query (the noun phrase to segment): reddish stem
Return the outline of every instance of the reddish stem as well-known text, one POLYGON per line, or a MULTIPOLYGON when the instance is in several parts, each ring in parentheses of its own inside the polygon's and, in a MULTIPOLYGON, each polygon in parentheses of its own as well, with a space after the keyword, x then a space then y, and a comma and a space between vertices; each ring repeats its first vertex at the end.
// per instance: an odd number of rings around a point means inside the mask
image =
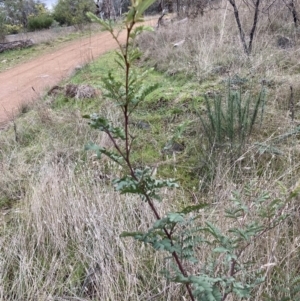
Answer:
MULTIPOLYGON (((115 147, 120 154, 124 159, 129 169, 131 177, 138 182, 140 180, 136 176, 130 160, 130 149, 131 151, 129 140, 130 139, 128 127, 129 123, 129 114, 130 116, 129 107, 130 101, 128 96, 129 94, 129 77, 130 63, 128 59, 128 51, 130 34, 133 27, 135 23, 135 19, 127 27, 127 37, 125 47, 125 51, 121 50, 123 55, 126 68, 125 79, 125 87, 126 95, 123 112, 124 116, 125 138, 125 154, 122 152, 115 139, 108 132, 109 137, 112 141, 115 147)), ((143 191, 143 195, 144 195, 156 219, 160 220, 161 218, 153 202, 147 193, 147 191, 143 191)), ((181 273, 187 278, 187 274, 179 257, 175 250, 172 255, 181 273)), ((186 287, 191 300, 191 301, 195 301, 190 285, 191 284, 185 284, 186 287)), ((166 235, 170 241, 173 246, 173 242, 172 235, 164 226, 163 230, 166 235)))

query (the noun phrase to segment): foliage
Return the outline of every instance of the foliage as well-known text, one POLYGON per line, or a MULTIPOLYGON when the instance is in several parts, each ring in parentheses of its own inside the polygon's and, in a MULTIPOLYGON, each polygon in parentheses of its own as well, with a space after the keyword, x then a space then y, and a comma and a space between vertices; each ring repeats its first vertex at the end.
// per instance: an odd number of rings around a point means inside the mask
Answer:
MULTIPOLYGON (((157 210, 156 201, 161 201, 159 193, 160 188, 175 188, 179 185, 172 179, 158 179, 154 177, 154 170, 146 166, 137 168, 132 160, 132 154, 134 150, 134 137, 129 130, 130 118, 138 106, 157 86, 145 85, 145 78, 147 71, 141 74, 134 68, 134 63, 141 55, 140 51, 132 45, 137 35, 149 28, 134 25, 142 19, 143 12, 152 4, 153 0, 132 1, 132 5, 127 13, 123 22, 127 35, 125 46, 122 45, 110 22, 98 18, 92 14, 87 14, 91 19, 97 22, 110 33, 119 45, 116 62, 119 66, 119 70, 111 71, 103 80, 104 95, 113 101, 123 114, 123 127, 117 126, 105 117, 97 114, 85 115, 92 127, 107 134, 114 146, 113 150, 91 143, 86 146, 87 150, 95 151, 99 159, 104 155, 121 167, 122 173, 119 178, 113 179, 113 184, 116 190, 123 194, 133 194, 138 195, 147 203, 155 218, 155 223, 145 232, 124 232, 121 236, 125 237, 129 236, 146 244, 150 244, 155 250, 166 253, 170 263, 166 267, 163 273, 169 280, 183 284, 186 288, 190 300, 204 300, 221 301, 233 294, 240 299, 249 298, 254 288, 265 280, 255 262, 244 256, 248 247, 264 237, 266 233, 279 225, 287 217, 284 213, 285 201, 280 199, 271 200, 268 193, 257 194, 251 186, 246 186, 244 193, 235 192, 231 201, 232 205, 225 213, 225 217, 233 222, 227 230, 219 228, 209 221, 201 222, 199 210, 205 208, 206 204, 198 204, 186 207, 174 212, 167 212, 163 218, 157 210), (200 248, 210 248, 210 256, 201 262, 199 268, 198 257, 200 248), (250 214, 252 218, 249 223, 247 218, 250 214)), ((233 140, 235 134, 234 130, 236 123, 234 114, 238 113, 238 124, 245 128, 240 129, 240 140, 243 141, 250 135, 263 99, 262 94, 255 105, 254 112, 250 111, 250 99, 243 105, 239 95, 230 94, 228 98, 228 107, 225 113, 221 108, 221 101, 215 101, 215 111, 212 110, 207 99, 207 104, 210 121, 202 123, 208 128, 218 126, 220 143, 225 125, 225 133, 233 140)))
POLYGON ((25 0, 21 1, 17 0, 5 0, 2 8, 5 13, 6 19, 6 23, 9 25, 16 25, 26 27, 27 25, 29 15, 30 16, 37 15, 41 10, 43 6, 43 10, 46 10, 45 5, 36 0, 25 0))
POLYGON ((14 25, 6 24, 5 27, 5 31, 9 34, 17 34, 21 32, 23 28, 22 26, 18 25, 14 25))
POLYGON ((184 276, 176 267, 171 265, 171 270, 163 271, 166 277, 175 282, 192 284, 193 294, 197 300, 225 300, 231 293, 240 298, 250 298, 252 290, 259 284, 265 280, 255 262, 243 256, 247 248, 266 233, 276 227, 287 216, 283 214, 285 203, 281 198, 270 201, 269 195, 266 191, 256 197, 252 186, 248 184, 242 192, 233 192, 230 208, 226 210, 226 218, 230 220, 231 227, 224 229, 218 228, 212 222, 207 221, 203 224, 198 221, 200 215, 189 216, 189 213, 200 209, 203 205, 188 207, 179 212, 169 213, 163 218, 157 221, 147 232, 123 233, 123 236, 131 236, 138 240, 151 245, 154 249, 171 253, 176 252, 182 261, 188 261, 191 271, 193 265, 198 263, 196 250, 206 246, 210 247, 210 257, 201 262, 201 267, 196 266, 199 271, 196 275, 184 276), (163 231, 167 227, 172 233, 172 240, 166 238, 163 231), (252 222, 247 222, 246 215, 253 217, 252 222))
POLYGON ((49 13, 48 12, 48 11, 44 4, 40 3, 37 3, 35 6, 35 11, 36 9, 35 13, 37 16, 41 15, 49 13))
POLYGON ((88 22, 89 20, 86 15, 87 12, 93 12, 95 9, 95 4, 93 0, 59 0, 54 8, 54 11, 53 16, 56 21, 60 23, 60 25, 79 25, 88 22))
POLYGON ((46 14, 38 14, 40 15, 29 17, 28 20, 28 29, 31 31, 46 29, 50 28, 53 22, 54 21, 52 17, 46 14))
POLYGON ((4 13, 0 10, 0 42, 4 41, 5 39, 6 30, 5 23, 5 17, 4 13))
POLYGON ((277 297, 276 301, 290 301, 299 300, 300 298, 300 278, 299 274, 294 274, 292 270, 290 273, 285 273, 287 272, 283 270, 281 266, 279 266, 274 268, 272 279, 272 285, 273 289, 272 294, 264 293, 263 296, 265 301, 273 301, 274 297, 272 296, 277 296, 281 295, 281 297, 277 297))
POLYGON ((205 116, 199 113, 198 113, 203 129, 203 133, 212 149, 216 149, 223 148, 228 146, 231 151, 236 151, 239 155, 242 150, 244 145, 249 138, 253 130, 255 124, 262 121, 265 107, 265 91, 263 87, 258 96, 247 95, 243 95, 242 90, 234 91, 229 88, 224 102, 222 95, 215 95, 212 102, 206 95, 205 98, 205 108, 206 106, 205 116))

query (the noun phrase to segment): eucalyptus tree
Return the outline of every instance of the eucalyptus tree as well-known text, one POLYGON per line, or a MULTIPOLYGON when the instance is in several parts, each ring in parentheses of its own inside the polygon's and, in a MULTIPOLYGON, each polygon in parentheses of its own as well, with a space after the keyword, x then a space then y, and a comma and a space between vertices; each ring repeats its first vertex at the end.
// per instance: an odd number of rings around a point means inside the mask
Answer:
POLYGON ((41 6, 45 6, 40 1, 32 0, 1 0, 0 5, 2 13, 4 13, 5 17, 5 23, 13 25, 21 25, 24 27, 28 26, 27 25, 28 17, 30 15, 35 15, 38 11, 38 5, 41 6))
POLYGON ((96 6, 94 1, 92 0, 59 0, 54 8, 54 14, 53 12, 54 19, 62 25, 79 25, 84 23, 88 21, 89 20, 86 15, 87 12, 95 12, 96 10, 96 6))

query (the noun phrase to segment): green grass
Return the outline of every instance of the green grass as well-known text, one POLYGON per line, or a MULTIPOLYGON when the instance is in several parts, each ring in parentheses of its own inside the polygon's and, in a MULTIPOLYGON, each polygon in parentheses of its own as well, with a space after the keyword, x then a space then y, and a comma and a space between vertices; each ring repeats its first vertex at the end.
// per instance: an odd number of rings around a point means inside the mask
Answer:
MULTIPOLYGON (((208 93, 225 93, 227 83, 209 80, 200 83, 192 80, 184 81, 181 75, 171 76, 152 70, 145 81, 147 85, 158 84, 158 89, 151 93, 139 106, 132 118, 130 126, 133 134, 136 138, 133 145, 132 157, 135 165, 140 166, 148 165, 152 167, 158 166, 158 176, 176 178, 185 191, 198 190, 201 185, 199 180, 202 176, 210 181, 215 177, 215 162, 219 156, 206 157, 205 153, 209 146, 201 145, 201 126, 198 114, 204 114, 206 109, 204 95, 208 93), (168 151, 163 150, 174 142, 184 146, 180 152, 170 150, 168 151), (174 137, 178 127, 187 121, 190 121, 180 137, 174 137), (147 125, 146 129, 137 125, 141 123, 147 125)), ((19 147, 23 149, 24 154, 29 157, 25 160, 30 164, 37 158, 43 156, 42 146, 47 145, 53 132, 57 135, 57 125, 61 124, 59 137, 74 137, 72 130, 72 124, 64 124, 65 120, 61 120, 52 128, 52 123, 49 128, 47 117, 43 116, 43 109, 30 111, 17 122, 22 124, 22 119, 27 120, 23 126, 18 129, 19 147), (42 126, 38 123, 27 122, 33 119, 35 114, 41 122, 46 123, 42 126)), ((51 102, 50 108, 53 112, 50 117, 50 123, 53 115, 55 120, 61 115, 74 112, 76 117, 96 112, 104 114, 112 110, 116 112, 117 108, 113 109, 114 105, 112 101, 108 100, 102 95, 94 99, 76 100, 60 94, 51 102)), ((101 80, 111 70, 117 70, 114 52, 109 52, 96 61, 87 65, 76 73, 71 79, 63 83, 88 84, 101 90, 101 80)), ((257 89, 257 85, 247 84, 247 89, 257 89)), ((143 67, 137 67, 138 72, 144 72, 143 67)), ((269 133, 262 131, 259 135, 268 135, 269 133)), ((265 162, 257 162, 258 167, 265 162)), ((115 120, 119 123, 117 115, 115 120)), ((82 141, 82 147, 86 142, 82 141)))
MULTIPOLYGON (((130 126, 132 133, 136 138, 133 145, 132 158, 136 166, 143 166, 148 165, 152 167, 158 166, 158 176, 176 178, 185 191, 194 190, 198 191, 201 184, 199 180, 204 172, 206 181, 212 181, 215 176, 215 160, 219 160, 217 155, 208 158, 205 153, 211 147, 203 145, 200 119, 199 114, 204 114, 206 109, 204 95, 208 93, 226 93, 227 83, 208 80, 200 83, 192 80, 184 82, 181 76, 171 76, 152 70, 147 76, 146 85, 159 84, 158 89, 153 92, 141 103, 132 117, 130 126), (173 141, 184 146, 183 150, 176 152, 164 150, 173 141), (189 123, 180 137, 174 137, 178 127, 187 121, 189 123), (147 124, 146 128, 139 126, 140 123, 147 124)), ((110 100, 105 99, 103 95, 96 99, 78 100, 69 98, 61 94, 52 102, 51 107, 58 114, 62 111, 78 111, 81 115, 99 112, 105 115, 110 110, 116 111, 115 104, 110 100)), ((89 84, 101 90, 101 80, 111 70, 117 70, 114 52, 109 52, 98 60, 78 71, 69 81, 74 84, 89 84)), ((258 85, 248 84, 245 90, 250 89, 256 91, 258 85)), ((144 68, 140 67, 137 72, 143 72, 144 68)))
MULTIPOLYGON (((194 110, 194 105, 201 106, 203 98, 203 93, 209 88, 216 86, 213 82, 200 85, 196 82, 191 81, 184 83, 182 78, 170 77, 156 71, 152 70, 148 75, 146 79, 146 85, 159 84, 159 88, 149 95, 140 105, 132 117, 132 124, 131 128, 136 139, 135 141, 132 156, 135 166, 148 165, 152 166, 161 165, 158 169, 158 176, 167 177, 172 173, 172 177, 177 178, 185 188, 190 189, 198 185, 190 171, 189 162, 195 161, 195 158, 189 154, 187 155, 185 150, 180 153, 164 153, 163 149, 172 138, 173 134, 178 126, 186 120, 196 119, 196 115, 191 115, 194 110), (149 125, 149 128, 139 128, 138 123, 145 123, 149 125), (174 168, 174 155, 176 158, 176 168, 174 168)), ((101 78, 107 74, 111 70, 115 70, 117 66, 114 60, 116 56, 112 53, 108 53, 92 64, 87 66, 76 74, 70 81, 75 84, 90 84, 96 87, 101 87, 101 78)), ((62 96, 55 100, 54 108, 67 108, 74 107, 80 109, 83 114, 96 112, 104 110, 103 106, 114 106, 113 102, 107 101, 103 102, 96 100, 89 100, 81 102, 70 100, 62 96)), ((185 145, 185 149, 189 149, 192 139, 184 134, 180 142, 185 145)), ((141 67, 139 72, 144 71, 141 67)))
MULTIPOLYGON (((184 145, 184 150, 178 153, 164 152, 164 148, 170 143, 178 126, 186 120, 194 121, 197 116, 193 113, 195 104, 202 106, 203 95, 207 88, 213 86, 213 83, 206 83, 202 85, 192 81, 184 83, 181 78, 170 77, 153 70, 149 74, 146 81, 149 85, 159 83, 159 88, 150 95, 140 106, 133 116, 130 124, 133 135, 137 137, 134 143, 133 154, 133 161, 136 166, 143 166, 148 165, 154 167, 158 165, 158 175, 162 177, 172 177, 177 179, 183 187, 189 190, 197 186, 197 181, 191 171, 190 164, 196 161, 196 157, 191 150, 194 146, 193 139, 196 133, 190 130, 183 134, 176 142, 184 145), (139 122, 148 124, 147 128, 138 127, 139 122)), ((30 165, 43 160, 47 152, 52 151, 56 153, 56 146, 51 137, 67 142, 64 138, 75 139, 72 125, 76 120, 72 121, 68 124, 61 116, 74 112, 75 119, 82 115, 96 112, 105 113, 113 108, 114 104, 102 96, 96 99, 76 100, 60 94, 51 102, 50 109, 43 106, 31 110, 20 117, 17 122, 18 143, 16 143, 19 150, 25 157, 26 164, 30 165)), ((95 62, 86 66, 67 81, 76 84, 89 84, 101 90, 101 78, 111 70, 116 70, 115 55, 111 51, 95 62)), ((79 153, 82 153, 84 145, 87 141, 81 140, 82 145, 77 145, 79 153)), ((9 129, 10 134, 14 135, 13 129, 9 129)), ((82 123, 86 125, 86 121, 82 118, 82 123)), ((143 72, 143 68, 139 68, 140 72, 143 72)), ((93 135, 98 135, 95 130, 93 135)), ((78 159, 77 154, 74 158, 78 159)))

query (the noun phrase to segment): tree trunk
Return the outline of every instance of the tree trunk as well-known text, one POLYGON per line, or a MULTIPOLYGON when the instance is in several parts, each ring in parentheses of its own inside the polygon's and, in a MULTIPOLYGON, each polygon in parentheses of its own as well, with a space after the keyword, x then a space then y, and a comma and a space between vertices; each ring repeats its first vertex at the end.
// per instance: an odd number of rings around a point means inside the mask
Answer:
POLYGON ((252 44, 256 28, 258 20, 258 16, 259 10, 260 0, 257 0, 255 6, 255 12, 253 24, 250 34, 250 39, 248 49, 249 54, 251 53, 252 49, 252 44))
POLYGON ((28 47, 33 46, 33 44, 32 40, 25 40, 23 41, 17 41, 5 43, 0 43, 0 53, 4 52, 5 51, 11 50, 24 48, 28 47))
POLYGON ((298 23, 299 21, 295 5, 294 0, 292 0, 287 4, 286 4, 289 9, 291 12, 293 16, 293 19, 296 30, 298 27, 298 23))
POLYGON ((239 32, 241 41, 243 45, 244 50, 247 55, 251 54, 249 53, 245 38, 245 35, 240 21, 239 12, 236 5, 235 0, 228 0, 232 6, 234 10, 234 13, 235 17, 239 32))
POLYGON ((241 42, 242 42, 245 53, 249 56, 251 54, 253 41, 258 21, 259 10, 260 2, 262 0, 256 0, 255 3, 255 9, 253 23, 250 34, 249 39, 249 45, 247 45, 244 32, 241 23, 239 13, 235 0, 228 0, 234 10, 235 19, 237 24, 240 36, 241 42))

